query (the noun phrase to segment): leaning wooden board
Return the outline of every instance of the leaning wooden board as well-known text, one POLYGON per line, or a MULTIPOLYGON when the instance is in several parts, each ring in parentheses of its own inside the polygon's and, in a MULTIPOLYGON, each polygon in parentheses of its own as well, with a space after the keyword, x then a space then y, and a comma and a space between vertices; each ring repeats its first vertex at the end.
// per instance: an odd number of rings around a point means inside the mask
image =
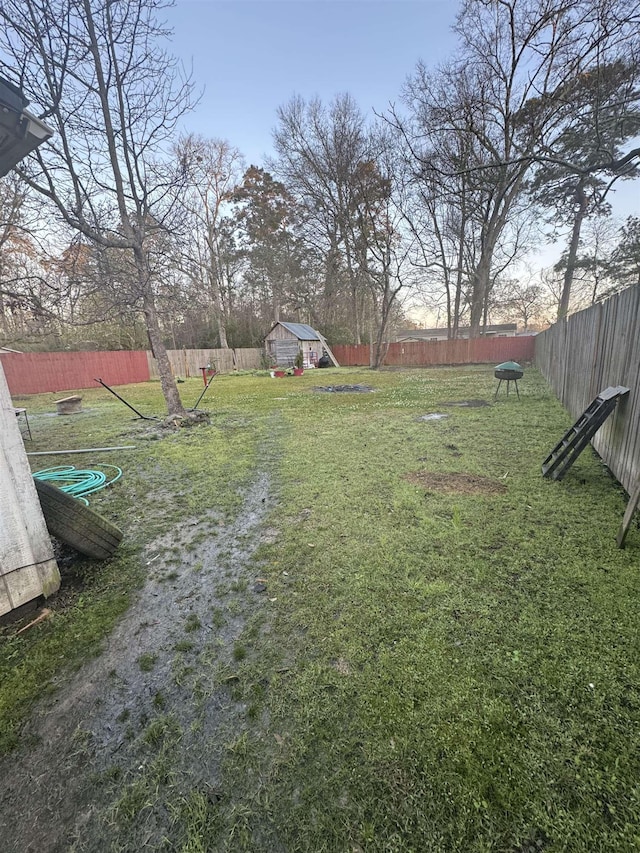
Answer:
POLYGON ((617 543, 619 548, 623 548, 625 543, 626 537, 634 514, 640 503, 640 480, 639 480, 634 491, 631 493, 629 501, 621 524, 617 536, 617 543))
POLYGON ((49 595, 57 590, 60 584, 60 576, 54 557, 51 541, 43 516, 0 359, 0 616, 42 595, 49 595))

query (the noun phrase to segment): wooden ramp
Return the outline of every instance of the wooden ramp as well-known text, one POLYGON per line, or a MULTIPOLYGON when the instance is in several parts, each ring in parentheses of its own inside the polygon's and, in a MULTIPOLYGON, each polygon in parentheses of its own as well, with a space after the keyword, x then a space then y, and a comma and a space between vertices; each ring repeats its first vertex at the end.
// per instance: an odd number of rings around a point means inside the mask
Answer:
POLYGON ((338 362, 331 350, 326 340, 323 335, 316 330, 316 333, 322 344, 325 351, 335 367, 340 367, 338 362))
POLYGON ((556 480, 561 480, 599 428, 614 410, 619 398, 629 393, 629 389, 622 386, 610 386, 600 393, 590 404, 573 426, 569 429, 544 461, 542 465, 543 476, 556 480))

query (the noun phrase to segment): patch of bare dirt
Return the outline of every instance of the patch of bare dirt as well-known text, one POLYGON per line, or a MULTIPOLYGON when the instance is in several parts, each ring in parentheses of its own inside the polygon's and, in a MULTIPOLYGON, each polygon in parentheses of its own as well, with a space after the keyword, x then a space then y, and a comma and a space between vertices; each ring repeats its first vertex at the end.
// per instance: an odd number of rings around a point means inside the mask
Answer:
POLYGON ((358 384, 354 385, 346 385, 324 386, 317 386, 312 389, 314 392, 333 393, 366 393, 373 392, 375 389, 370 386, 362 384, 358 384))
POLYGON ((341 657, 332 663, 334 667, 338 673, 344 676, 349 676, 351 673, 351 666, 347 660, 341 657))
POLYGON ((503 494, 507 491, 506 485, 501 482, 477 475, 461 473, 440 473, 424 471, 408 473, 405 478, 410 482, 421 487, 434 491, 449 493, 494 495, 503 494))
POLYGON ((176 414, 170 415, 160 422, 159 427, 166 429, 176 429, 194 426, 201 424, 208 424, 210 421, 209 413, 203 410, 190 410, 184 415, 180 415, 176 414))

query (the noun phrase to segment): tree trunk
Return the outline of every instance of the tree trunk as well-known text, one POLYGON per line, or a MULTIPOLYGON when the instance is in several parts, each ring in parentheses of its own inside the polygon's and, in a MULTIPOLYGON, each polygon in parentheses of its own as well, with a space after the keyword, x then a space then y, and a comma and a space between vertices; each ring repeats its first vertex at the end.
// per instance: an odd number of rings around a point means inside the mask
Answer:
POLYGON ((134 253, 139 286, 143 296, 142 304, 147 334, 152 353, 157 363, 163 395, 166 401, 168 414, 185 416, 186 412, 181 401, 172 371, 166 348, 163 342, 154 297, 150 289, 144 255, 141 249, 137 248, 134 253))
POLYGON ((225 318, 221 315, 219 315, 218 327, 219 333, 219 338, 220 346, 223 350, 229 348, 227 336, 226 331, 226 322, 225 318))
POLYGON ((377 333, 374 349, 373 360, 371 366, 372 369, 376 370, 380 368, 383 364, 387 354, 389 346, 389 343, 383 340, 381 330, 377 333))
POLYGON ((558 309, 557 319, 561 321, 568 313, 572 284, 575 270, 581 230, 581 226, 586 214, 588 204, 588 200, 584 190, 584 178, 581 178, 576 188, 575 194, 579 205, 574 221, 567 259, 567 264, 564 276, 563 287, 561 298, 558 309))
POLYGON ((373 369, 379 369, 383 364, 389 348, 389 342, 385 340, 386 332, 394 303, 399 289, 394 291, 391 287, 388 272, 385 272, 384 289, 382 296, 380 315, 380 320, 375 342, 374 356, 371 365, 373 369))
POLYGON ((147 333, 153 356, 156 360, 163 394, 166 402, 169 415, 187 415, 179 396, 178 390, 172 372, 166 348, 163 342, 154 301, 151 296, 145 295, 143 302, 143 312, 145 317, 147 333))
POLYGON ((463 275, 463 263, 464 247, 463 240, 461 235, 458 253, 454 303, 453 316, 453 320, 451 328, 451 339, 458 339, 458 332, 460 321, 460 308, 462 291, 463 275))
POLYGON ((370 361, 371 368, 376 370, 380 368, 386 354, 386 349, 383 342, 386 325, 386 319, 387 313, 385 309, 386 305, 386 294, 383 295, 378 319, 377 301, 374 293, 372 296, 372 321, 370 325, 370 345, 372 352, 372 357, 370 361), (378 325, 374 335, 374 324, 378 325))
POLYGON ((210 266, 209 275, 209 282, 215 315, 215 319, 218 329, 220 348, 227 349, 228 345, 226 333, 226 319, 220 281, 218 275, 218 269, 217 258, 210 248, 209 259, 210 266))
POLYGON ((464 273, 465 236, 466 222, 466 189, 463 184, 463 193, 461 201, 461 214, 460 225, 457 237, 458 243, 456 266, 455 292, 452 323, 450 333, 450 338, 454 340, 458 338, 458 334, 460 322, 460 311, 464 273))
POLYGON ((225 349, 229 348, 227 336, 227 315, 221 293, 218 291, 217 298, 218 328, 220 348, 225 349))
POLYGON ((472 294, 470 318, 470 327, 469 338, 478 338, 480 335, 480 331, 489 288, 491 250, 490 254, 484 251, 474 272, 472 283, 472 294))
POLYGON ((352 305, 353 311, 354 333, 356 346, 357 345, 361 344, 361 330, 360 319, 359 296, 357 288, 352 285, 352 305))

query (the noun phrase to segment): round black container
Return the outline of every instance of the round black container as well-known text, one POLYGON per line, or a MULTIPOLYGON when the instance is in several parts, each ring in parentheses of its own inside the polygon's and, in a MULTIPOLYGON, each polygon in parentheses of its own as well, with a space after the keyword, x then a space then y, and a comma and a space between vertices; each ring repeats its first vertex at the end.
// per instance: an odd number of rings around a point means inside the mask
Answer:
POLYGON ((523 374, 523 370, 502 369, 496 368, 494 372, 495 377, 501 380, 517 380, 522 378, 523 374))

